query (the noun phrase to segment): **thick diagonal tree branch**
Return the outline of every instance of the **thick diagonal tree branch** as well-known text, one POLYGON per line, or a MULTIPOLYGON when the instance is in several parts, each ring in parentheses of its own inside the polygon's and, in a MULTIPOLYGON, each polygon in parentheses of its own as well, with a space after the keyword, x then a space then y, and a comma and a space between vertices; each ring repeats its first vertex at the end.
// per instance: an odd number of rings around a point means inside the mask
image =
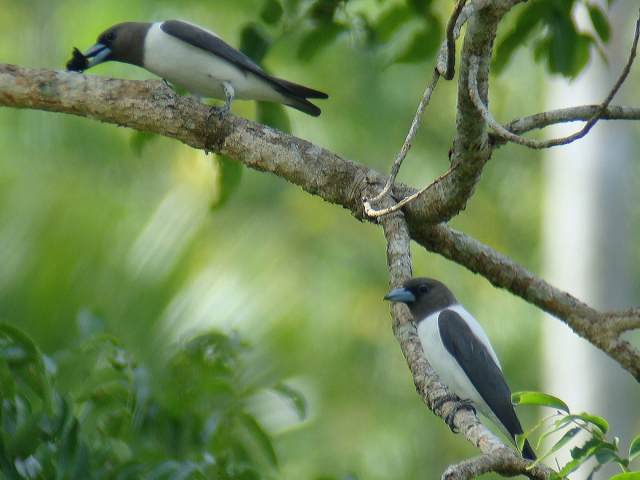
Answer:
MULTIPOLYGON (((17 108, 30 108, 78 115, 169 137, 198 149, 209 148, 235 159, 256 170, 271 172, 332 203, 343 206, 359 219, 365 219, 361 198, 384 185, 386 178, 378 172, 363 165, 342 158, 323 148, 260 124, 229 115, 224 121, 212 120, 212 132, 206 132, 208 108, 190 98, 177 97, 160 82, 118 80, 57 71, 31 69, 8 65, 0 65, 0 105, 17 108)), ((429 224, 430 216, 414 203, 406 206, 404 212, 412 238, 429 250, 444 256, 487 278, 495 286, 506 289, 564 321, 577 333, 605 352, 640 381, 640 353, 619 337, 621 331, 634 325, 635 313, 629 316, 597 312, 570 295, 555 288, 513 261, 479 242, 444 225, 429 224)), ((403 197, 411 195, 416 190, 403 185, 396 185, 396 195, 403 197)))

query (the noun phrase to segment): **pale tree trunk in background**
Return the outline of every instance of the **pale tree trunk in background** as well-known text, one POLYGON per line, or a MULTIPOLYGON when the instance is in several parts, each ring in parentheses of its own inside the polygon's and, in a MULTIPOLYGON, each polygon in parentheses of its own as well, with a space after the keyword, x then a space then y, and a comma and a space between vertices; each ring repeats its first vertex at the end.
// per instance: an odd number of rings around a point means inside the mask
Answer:
MULTIPOLYGON (((639 154, 632 152, 632 126, 622 122, 598 124, 587 137, 568 146, 548 150, 545 158, 546 192, 544 216, 544 276, 557 286, 570 292, 600 310, 608 310, 629 307, 638 303, 632 294, 632 284, 635 280, 631 259, 638 245, 630 226, 631 212, 639 199, 634 187, 637 183, 633 167, 639 154)), ((611 429, 625 447, 640 427, 638 403, 640 399, 638 384, 622 369, 605 355, 570 331, 565 325, 548 317, 544 323, 544 390, 566 400, 572 410, 593 412, 610 420, 611 429)), ((614 83, 628 54, 632 31, 628 12, 634 10, 635 0, 617 3, 613 11, 613 39, 607 49, 610 68, 598 57, 577 80, 572 82, 557 81, 549 85, 548 104, 550 108, 600 102, 614 83)), ((637 68, 634 81, 628 82, 627 99, 637 83, 637 68)), ((568 130, 554 127, 548 134, 555 137, 568 130)), ((595 478, 607 478, 614 470, 608 469, 595 478)), ((625 88, 615 102, 624 104, 625 88)), ((585 479, 589 471, 571 477, 585 479)), ((561 463, 570 457, 559 456, 561 463)), ((575 124, 568 129, 577 130, 575 124)))

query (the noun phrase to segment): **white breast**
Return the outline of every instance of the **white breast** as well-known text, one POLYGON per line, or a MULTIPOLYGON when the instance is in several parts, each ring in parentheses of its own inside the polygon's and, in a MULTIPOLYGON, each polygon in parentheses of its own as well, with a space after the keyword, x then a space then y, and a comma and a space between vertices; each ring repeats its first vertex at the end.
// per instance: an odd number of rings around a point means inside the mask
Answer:
POLYGON ((264 80, 252 74, 247 74, 231 63, 211 53, 191 45, 162 31, 160 21, 151 26, 145 38, 144 53, 144 67, 151 72, 192 93, 202 97, 224 99, 224 91, 222 87, 222 82, 229 82, 234 88, 236 98, 275 101, 282 101, 282 96, 277 92, 264 80))
MULTIPOLYGON (((438 316, 441 312, 435 312, 418 324, 417 330, 426 358, 437 374, 440 379, 452 392, 462 399, 471 400, 480 412, 492 421, 510 438, 508 432, 490 409, 455 358, 448 352, 441 339, 438 324, 438 316)), ((489 342, 488 338, 477 321, 460 304, 447 308, 459 314, 469 325, 472 331, 487 347, 496 364, 501 368, 496 355, 489 342)))

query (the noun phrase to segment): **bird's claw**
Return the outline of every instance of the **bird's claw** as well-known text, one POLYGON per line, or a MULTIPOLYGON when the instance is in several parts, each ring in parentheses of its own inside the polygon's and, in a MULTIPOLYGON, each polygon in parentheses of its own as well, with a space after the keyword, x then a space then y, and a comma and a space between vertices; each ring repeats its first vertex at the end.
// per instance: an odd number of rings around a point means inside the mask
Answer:
POLYGON ((209 133, 211 130, 211 121, 215 116, 219 121, 223 121, 230 112, 230 105, 225 104, 221 107, 215 106, 211 106, 207 115, 206 122, 206 126, 207 138, 205 147, 204 151, 207 156, 211 151, 207 148, 209 144, 208 137, 209 139, 209 133))
POLYGON ((448 394, 437 400, 433 406, 434 411, 438 411, 446 402, 454 402, 454 408, 443 418, 453 433, 458 433, 459 431, 454 422, 455 416, 459 410, 464 409, 472 411, 476 414, 477 413, 476 409, 471 400, 465 399, 464 400, 452 394, 448 394))
POLYGON ((209 109, 209 112, 207 118, 207 123, 208 125, 213 116, 215 116, 221 121, 228 115, 230 111, 230 106, 226 104, 221 107, 213 106, 209 109))
POLYGON ((445 418, 445 421, 451 430, 455 434, 459 433, 459 429, 455 425, 455 416, 459 410, 465 409, 471 411, 475 414, 477 414, 476 408, 471 401, 467 399, 463 400, 458 399, 452 411, 447 414, 445 418))

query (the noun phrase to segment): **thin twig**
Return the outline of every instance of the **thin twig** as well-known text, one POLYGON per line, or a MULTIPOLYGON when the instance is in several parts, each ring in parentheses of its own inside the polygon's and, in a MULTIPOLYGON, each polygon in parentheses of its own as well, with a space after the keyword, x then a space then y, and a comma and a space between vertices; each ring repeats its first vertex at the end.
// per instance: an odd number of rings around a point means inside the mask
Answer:
POLYGON ((424 111, 430 100, 434 90, 441 75, 434 69, 432 78, 430 82, 427 86, 424 92, 410 127, 409 131, 401 148, 393 163, 389 178, 381 192, 372 199, 365 201, 364 206, 367 213, 376 211, 371 207, 371 203, 375 203, 385 196, 392 188, 403 161, 411 147, 421 123, 424 111))
MULTIPOLYGON (((514 134, 521 134, 537 129, 541 129, 554 124, 581 121, 587 121, 593 117, 601 107, 601 105, 581 105, 583 106, 570 107, 542 112, 532 115, 516 119, 504 125, 505 129, 514 134)), ((600 115, 600 120, 640 120, 640 107, 636 107, 616 105, 609 105, 600 115)), ((508 142, 495 134, 490 134, 492 146, 500 146, 508 142)))
POLYGON ((404 198, 390 207, 377 210, 371 208, 367 201, 365 204, 365 212, 370 217, 380 217, 399 210, 403 207, 417 198, 451 173, 460 164, 457 164, 452 166, 446 171, 429 184, 411 195, 404 198))
POLYGON ((495 120, 487 107, 482 100, 479 93, 477 77, 479 65, 479 58, 474 56, 470 59, 469 80, 469 94, 474 104, 490 127, 494 130, 497 135, 505 140, 535 149, 540 149, 569 144, 587 135, 606 110, 613 98, 617 93, 629 74, 637 52, 638 40, 640 36, 640 16, 636 22, 634 38, 630 54, 627 62, 621 74, 611 90, 605 99, 600 105, 597 111, 578 132, 568 136, 544 141, 526 138, 511 132, 506 129, 495 120))
POLYGON ((446 71, 441 75, 447 80, 453 80, 455 73, 455 60, 456 56, 455 51, 455 39, 456 41, 455 30, 458 19, 465 5, 467 0, 458 0, 451 16, 448 21, 447 28, 446 42, 447 48, 447 64, 446 71))
POLYGON ((638 308, 626 309, 628 310, 609 312, 602 314, 602 315, 606 321, 610 322, 610 326, 612 330, 619 334, 633 330, 640 329, 640 309, 638 308))

